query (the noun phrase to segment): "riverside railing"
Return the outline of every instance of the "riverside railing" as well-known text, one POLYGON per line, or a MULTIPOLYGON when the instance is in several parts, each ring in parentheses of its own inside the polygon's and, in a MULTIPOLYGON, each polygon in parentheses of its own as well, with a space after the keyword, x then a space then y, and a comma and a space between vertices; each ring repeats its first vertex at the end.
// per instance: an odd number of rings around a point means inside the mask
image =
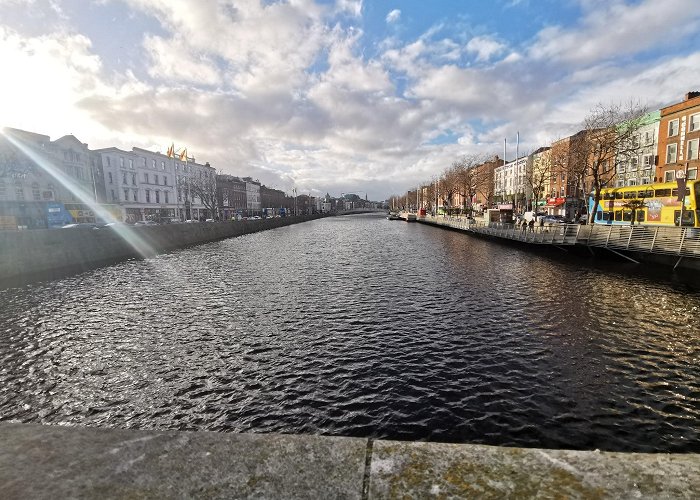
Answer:
POLYGON ((432 217, 428 216, 417 220, 465 231, 529 243, 560 246, 580 245, 618 250, 672 255, 681 257, 700 258, 700 228, 688 228, 652 226, 601 225, 557 224, 524 228, 520 225, 500 223, 488 223, 460 217, 432 217))

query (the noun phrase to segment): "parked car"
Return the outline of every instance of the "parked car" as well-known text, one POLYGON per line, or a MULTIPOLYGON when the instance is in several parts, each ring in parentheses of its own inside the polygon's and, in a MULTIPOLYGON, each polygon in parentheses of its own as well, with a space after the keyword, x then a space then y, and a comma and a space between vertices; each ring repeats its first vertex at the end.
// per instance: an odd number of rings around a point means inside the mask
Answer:
POLYGON ((67 224, 63 226, 62 225, 62 229, 81 228, 85 228, 100 229, 98 228, 102 225, 94 223, 93 223, 70 223, 72 224, 67 224))
POLYGON ((556 224, 563 224, 567 223, 567 221, 565 217, 561 215, 548 215, 544 217, 544 223, 549 225, 556 224))

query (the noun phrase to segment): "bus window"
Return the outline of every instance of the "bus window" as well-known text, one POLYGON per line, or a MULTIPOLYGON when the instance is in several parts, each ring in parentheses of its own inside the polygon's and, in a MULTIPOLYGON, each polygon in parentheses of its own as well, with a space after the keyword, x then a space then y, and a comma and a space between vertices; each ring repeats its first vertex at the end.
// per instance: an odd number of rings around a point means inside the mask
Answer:
POLYGON ((615 195, 615 199, 623 199, 623 193, 621 192, 616 192, 615 195))
POLYGON ((609 221, 613 220, 614 216, 614 213, 611 211, 604 213, 604 220, 609 220, 609 221))
POLYGON ((627 210, 626 210, 622 212, 622 219, 623 221, 630 222, 632 219, 632 212, 627 210))
POLYGON ((637 192, 635 191, 624 192, 624 199, 633 199, 637 197, 637 192))
POLYGON ((611 200, 615 198, 615 193, 613 192, 604 192, 603 195, 603 199, 607 200, 611 200))
POLYGON ((596 220, 599 221, 602 219, 602 214, 604 214, 600 211, 596 212, 596 220))
POLYGON ((647 189, 649 190, 639 192, 638 195, 639 198, 645 198, 654 197, 654 191, 651 189, 647 189))
MULTIPOLYGON (((692 210, 687 210, 683 212, 683 226, 695 226, 695 214, 692 210)), ((677 227, 679 222, 680 216, 680 210, 674 210, 674 222, 677 227)))
POLYGON ((643 210, 637 210, 636 212, 636 216, 637 222, 644 222, 645 220, 645 211, 643 210))
MULTIPOLYGON (((673 189, 671 194, 672 194, 673 197, 677 197, 678 195, 678 189, 676 188, 674 189, 673 189)), ((685 190, 685 196, 688 196, 690 193, 689 187, 686 187, 685 190)))
POLYGON ((671 196, 671 190, 667 188, 663 189, 656 189, 655 192, 655 197, 667 197, 671 196))
POLYGON ((619 211, 614 212, 614 220, 617 221, 622 221, 622 211, 617 210, 619 211))

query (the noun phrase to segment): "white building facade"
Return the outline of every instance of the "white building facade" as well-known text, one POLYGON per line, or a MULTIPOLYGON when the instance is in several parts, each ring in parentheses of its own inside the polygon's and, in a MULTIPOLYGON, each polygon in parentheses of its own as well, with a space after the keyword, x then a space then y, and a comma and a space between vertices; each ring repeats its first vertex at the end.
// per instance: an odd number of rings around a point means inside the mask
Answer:
POLYGON ((506 203, 512 203, 515 210, 519 211, 524 207, 526 200, 531 198, 531 187, 527 181, 528 156, 524 156, 498 167, 494 168, 494 192, 496 199, 506 203))
POLYGON ((658 143, 660 119, 660 111, 655 111, 646 115, 634 139, 640 148, 638 154, 628 158, 620 159, 616 166, 616 174, 615 187, 631 186, 649 184, 654 182, 655 173, 658 156, 658 143))
POLYGON ((111 203, 118 204, 122 209, 123 222, 132 223, 145 220, 157 220, 166 218, 182 220, 199 219, 207 216, 207 211, 201 200, 194 195, 190 185, 191 180, 202 175, 215 175, 215 171, 212 167, 189 162, 139 148, 133 148, 131 152, 114 148, 95 150, 103 170, 106 198, 111 203))
POLYGON ((246 208, 248 216, 261 216, 262 212, 260 190, 261 183, 248 177, 242 179, 245 181, 246 189, 246 208))

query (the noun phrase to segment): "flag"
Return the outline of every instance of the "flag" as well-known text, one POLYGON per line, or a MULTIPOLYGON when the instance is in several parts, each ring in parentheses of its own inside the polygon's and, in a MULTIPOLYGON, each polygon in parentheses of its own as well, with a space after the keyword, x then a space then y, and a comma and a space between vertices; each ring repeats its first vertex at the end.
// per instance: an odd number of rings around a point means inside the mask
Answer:
POLYGON ((174 157, 174 143, 168 148, 167 152, 167 156, 170 158, 174 157))
POLYGON ((187 150, 185 147, 180 153, 179 158, 182 162, 183 161, 187 162, 187 150))

